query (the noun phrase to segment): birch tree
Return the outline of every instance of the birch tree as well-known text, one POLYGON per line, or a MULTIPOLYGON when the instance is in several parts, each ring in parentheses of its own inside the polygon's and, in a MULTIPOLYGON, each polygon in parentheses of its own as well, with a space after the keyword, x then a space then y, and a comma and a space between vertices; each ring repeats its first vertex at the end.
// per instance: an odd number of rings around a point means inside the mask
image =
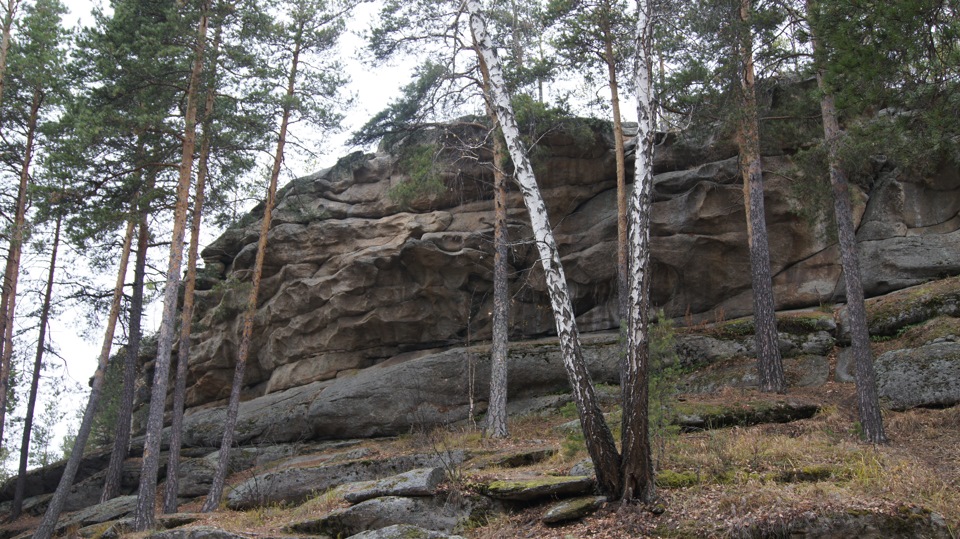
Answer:
POLYGON ((629 247, 629 291, 627 327, 627 352, 622 373, 623 412, 622 417, 622 498, 652 502, 656 493, 649 435, 649 333, 650 291, 650 228, 652 208, 653 174, 653 157, 655 141, 655 114, 653 92, 653 35, 654 19, 653 0, 639 0, 638 7, 636 50, 636 88, 638 100, 638 129, 635 162, 635 177, 630 207, 629 247))
POLYGON ((591 380, 583 358, 575 317, 559 253, 548 218, 546 207, 536 181, 532 167, 522 143, 500 63, 487 29, 479 0, 466 0, 465 5, 470 17, 470 24, 478 52, 489 72, 490 82, 489 87, 490 97, 515 168, 515 176, 530 217, 536 243, 545 275, 565 369, 571 384, 588 450, 595 465, 599 488, 603 492, 614 496, 621 491, 620 460, 612 434, 603 418, 591 380))

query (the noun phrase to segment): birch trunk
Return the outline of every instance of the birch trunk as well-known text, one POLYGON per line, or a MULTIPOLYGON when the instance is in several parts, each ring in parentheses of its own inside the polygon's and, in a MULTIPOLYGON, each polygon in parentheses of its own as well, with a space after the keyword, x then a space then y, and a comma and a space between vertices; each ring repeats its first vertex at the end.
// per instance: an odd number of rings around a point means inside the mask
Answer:
POLYGON ((39 525, 34 534, 33 539, 50 539, 56 531, 56 525, 78 470, 88 438, 92 429, 94 416, 100 400, 120 307, 135 223, 131 220, 127 225, 113 297, 97 368, 94 375, 91 390, 81 423, 69 458, 55 492, 39 525))
POLYGON ((751 11, 751 0, 741 0, 740 15, 740 38, 742 107, 738 140, 746 215, 751 268, 756 348, 760 390, 766 392, 782 392, 786 389, 777 332, 768 241, 765 219, 763 182, 759 138, 759 123, 756 101, 752 38, 750 27, 751 11))
MULTIPOLYGON (((879 403, 867 322, 863 289, 860 275, 858 255, 850 192, 846 175, 840 164, 838 153, 843 134, 839 125, 833 95, 825 82, 822 61, 822 49, 811 23, 812 42, 817 71, 817 80, 821 95, 821 108, 824 131, 824 141, 827 147, 829 170, 839 240, 841 264, 843 270, 851 338, 851 351, 854 357, 856 389, 860 421, 864 441, 876 444, 887 442, 879 403)), ((812 2, 807 1, 807 13, 812 13, 812 2)))
POLYGON ((218 508, 223 491, 228 469, 239 405, 240 393, 243 386, 243 379, 249 351, 257 305, 258 291, 261 279, 269 231, 283 157, 290 117, 292 98, 295 94, 302 42, 303 23, 301 23, 296 39, 288 77, 286 93, 275 155, 261 227, 252 279, 252 288, 244 315, 243 329, 227 412, 217 469, 209 493, 201 510, 203 512, 212 512, 218 508))
POLYGON ((161 323, 158 339, 158 348, 146 431, 146 435, 136 510, 134 516, 134 529, 139 532, 152 528, 155 522, 155 506, 164 412, 176 318, 177 296, 179 287, 190 182, 193 164, 196 136, 197 93, 204 60, 204 49, 208 20, 209 2, 206 2, 199 22, 197 44, 188 90, 182 153, 172 236, 167 272, 161 323))
POLYGON ((650 215, 652 210, 653 156, 655 135, 652 87, 652 6, 649 0, 639 2, 638 16, 636 85, 638 98, 638 128, 634 186, 630 207, 630 239, 629 306, 627 330, 627 354, 624 361, 622 385, 623 399, 622 432, 622 499, 652 502, 655 495, 655 487, 649 437, 648 397, 649 347, 648 334, 650 302, 650 215))
POLYGON ((494 110, 499 120, 509 153, 514 164, 516 177, 529 214, 546 280, 565 368, 573 390, 588 450, 595 466, 599 490, 609 496, 616 496, 620 491, 620 460, 613 437, 603 418, 582 353, 574 313, 557 247, 548 218, 546 207, 537 185, 533 170, 521 140, 500 64, 487 31, 479 0, 467 0, 465 4, 470 16, 470 23, 477 49, 488 69, 490 77, 490 93, 494 110))
POLYGON ((9 520, 16 520, 22 512, 27 476, 27 470, 31 436, 37 396, 46 339, 46 333, 52 298, 52 294, 60 239, 62 216, 58 216, 56 222, 48 275, 40 316, 38 342, 33 369, 23 429, 18 474, 15 487, 15 493, 10 512, 9 520))

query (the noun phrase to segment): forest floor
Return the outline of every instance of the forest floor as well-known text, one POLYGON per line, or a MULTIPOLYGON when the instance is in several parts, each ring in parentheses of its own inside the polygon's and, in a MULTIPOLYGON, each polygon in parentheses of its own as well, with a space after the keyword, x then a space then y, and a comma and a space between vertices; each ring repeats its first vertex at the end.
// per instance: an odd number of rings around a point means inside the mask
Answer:
MULTIPOLYGON (((544 506, 525 507, 475 524, 462 535, 477 539, 529 538, 554 539, 661 537, 784 537, 796 522, 870 515, 875 519, 859 525, 865 530, 883 525, 882 517, 889 516, 897 522, 913 519, 942 519, 952 537, 960 537, 960 407, 885 412, 884 420, 889 443, 875 446, 859 441, 856 398, 853 384, 830 382, 818 387, 791 389, 784 395, 765 395, 752 390, 727 389, 710 395, 669 395, 662 406, 737 407, 764 401, 791 400, 817 403, 822 409, 812 418, 785 423, 725 428, 682 433, 675 428, 653 428, 658 485, 656 502, 651 505, 610 503, 583 520, 552 527, 540 522, 544 506)), ((405 436, 389 441, 369 442, 380 457, 403 453, 460 449, 504 454, 547 446, 558 448, 554 456, 540 463, 518 469, 455 470, 458 477, 449 487, 467 496, 475 479, 567 473, 571 466, 587 458, 581 437, 556 428, 576 417, 568 405, 555 414, 515 418, 510 422, 511 436, 508 440, 490 440, 471 427, 453 427, 405 436)), ((239 531, 275 535, 288 523, 337 507, 337 503, 320 497, 295 508, 271 507, 242 512, 222 511, 207 517, 206 524, 239 531)), ((895 342, 875 343, 876 352, 896 348, 895 342)), ((911 537, 912 533, 891 536, 881 529, 878 537, 911 537)))

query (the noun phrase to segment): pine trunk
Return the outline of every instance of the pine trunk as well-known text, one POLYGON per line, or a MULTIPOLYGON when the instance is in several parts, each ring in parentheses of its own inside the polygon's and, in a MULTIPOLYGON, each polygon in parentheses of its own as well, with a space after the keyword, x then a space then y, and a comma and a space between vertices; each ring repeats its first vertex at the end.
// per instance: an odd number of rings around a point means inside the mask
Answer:
MULTIPOLYGON (((4 275, 2 296, 6 300, 3 315, 3 346, 0 355, 0 444, 2 444, 7 403, 13 346, 13 333, 17 290, 21 259, 27 199, 27 188, 34 149, 34 144, 39 113, 44 97, 40 90, 34 90, 28 122, 24 157, 20 175, 14 225, 11 236, 6 271, 4 275)), ((5 303, 0 299, 0 304, 5 303)))
POLYGON ((57 523, 79 467, 93 425, 93 421, 100 400, 120 307, 135 223, 131 220, 127 226, 117 277, 103 342, 88 401, 71 453, 55 492, 39 525, 34 534, 33 539, 50 539, 56 531, 57 523))
POLYGON ((61 230, 62 217, 58 216, 56 222, 47 282, 40 314, 38 344, 31 378, 31 382, 24 422, 19 465, 14 497, 10 511, 10 521, 16 520, 22 512, 27 476, 26 477, 30 445, 30 441, 43 358, 46 339, 46 333, 51 303, 61 230))
POLYGON ((100 502, 105 502, 119 495, 122 479, 123 463, 129 453, 132 416, 136 385, 137 364, 142 334, 141 326, 143 311, 145 267, 149 241, 149 233, 146 214, 142 213, 138 225, 137 248, 129 312, 129 335, 124 358, 123 385, 114 436, 114 441, 100 502))
MULTIPOLYGON (((876 444, 887 442, 878 397, 866 313, 863 289, 860 274, 856 238, 849 185, 838 155, 842 134, 832 93, 825 83, 822 65, 818 66, 817 75, 818 85, 821 92, 821 109, 824 128, 824 140, 827 147, 830 179, 834 201, 835 217, 837 223, 841 262, 846 290, 847 307, 851 338, 851 351, 854 357, 856 389, 862 434, 865 441, 876 444)), ((815 59, 819 64, 822 60, 819 40, 814 36, 812 40, 815 59)), ((806 11, 811 12, 810 1, 806 11)))
POLYGON ((249 351, 257 305, 258 291, 263 269, 268 236, 280 173, 291 112, 291 99, 295 93, 303 35, 301 26, 296 38, 287 84, 286 94, 276 150, 261 227, 252 279, 252 287, 244 315, 243 332, 241 338, 224 428, 218 463, 210 491, 201 511, 211 512, 218 508, 221 499, 228 470, 239 406, 240 395, 249 351))
MULTIPOLYGON (((191 239, 189 252, 183 305, 181 315, 181 327, 174 392, 169 451, 163 510, 165 514, 177 513, 178 507, 178 499, 180 458, 188 360, 190 351, 200 233, 202 221, 205 188, 212 135, 210 131, 215 97, 215 90, 212 86, 207 90, 204 110, 203 131, 198 167, 195 198, 191 226, 191 239)), ((221 31, 218 26, 213 47, 213 58, 210 65, 216 66, 221 31)))
POLYGON ((188 88, 182 154, 171 244, 166 279, 161 323, 158 339, 158 348, 146 430, 146 434, 136 510, 134 516, 134 529, 140 533, 153 527, 155 522, 155 506, 164 412, 176 318, 177 298, 180 281, 186 218, 189 201, 189 192, 196 138, 197 93, 204 61, 204 47, 208 21, 209 1, 204 6, 199 24, 196 50, 188 88))
POLYGON ((613 437, 602 415, 582 353, 575 317, 557 247, 547 215, 547 211, 519 133, 509 96, 506 91, 504 77, 477 0, 467 0, 465 4, 469 12, 475 44, 489 71, 490 77, 490 94, 515 170, 515 175, 530 217, 547 284, 564 364, 574 394, 587 447, 594 464, 600 491, 609 496, 616 496, 620 491, 620 460, 613 437))
POLYGON ((655 488, 649 436, 648 402, 650 279, 650 217, 652 209, 653 157, 655 134, 652 89, 652 7, 650 1, 640 2, 636 46, 638 55, 636 81, 638 100, 638 128, 634 186, 630 207, 630 236, 629 308, 627 330, 627 354, 624 361, 622 385, 623 399, 622 432, 622 499, 652 502, 655 495, 655 488))
POLYGON ((494 228, 493 307, 490 392, 486 426, 491 437, 498 438, 505 438, 509 436, 507 421, 508 367, 509 341, 508 337, 510 304, 507 274, 508 240, 507 234, 506 185, 506 176, 501 166, 506 160, 506 151, 502 140, 497 133, 496 115, 490 110, 494 128, 493 147, 494 173, 494 228))
POLYGON ((604 48, 604 60, 608 69, 608 80, 611 93, 611 101, 615 147, 617 182, 617 256, 618 312, 622 335, 625 330, 625 323, 628 319, 629 289, 628 269, 629 265, 628 226, 628 199, 626 185, 625 145, 620 108, 619 88, 611 32, 608 19, 604 15, 603 24, 604 48))
POLYGON ((738 142, 739 147, 750 256, 754 311, 755 339, 760 391, 782 393, 786 389, 777 332, 768 241, 765 218, 763 181, 759 139, 759 122, 756 102, 752 39, 750 27, 751 11, 751 0, 742 0, 740 9, 741 35, 740 41, 742 106, 738 142))

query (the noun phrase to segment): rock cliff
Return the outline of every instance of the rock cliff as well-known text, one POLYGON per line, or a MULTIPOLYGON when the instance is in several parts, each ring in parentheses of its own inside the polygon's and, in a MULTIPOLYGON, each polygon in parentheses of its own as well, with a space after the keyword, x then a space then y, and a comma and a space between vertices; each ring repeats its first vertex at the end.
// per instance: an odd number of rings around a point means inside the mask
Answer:
MULTIPOLYGON (((249 398, 346 376, 417 350, 464 346, 489 338, 492 297, 492 176, 483 151, 469 159, 454 151, 440 151, 435 164, 445 189, 402 205, 390 196, 391 190, 411 177, 402 160, 386 152, 349 155, 332 168, 293 181, 281 190, 271 231, 247 377, 249 398)), ((653 301, 670 316, 710 320, 748 315, 751 310, 750 275, 741 185, 734 146, 727 142, 696 146, 667 135, 657 150, 653 228, 653 301)), ((615 169, 611 136, 595 125, 586 139, 560 130, 541 140, 539 179, 551 216, 581 328, 585 332, 615 328, 615 169)), ((960 170, 944 169, 930 177, 909 177, 892 166, 879 167, 871 181, 854 191, 864 286, 870 296, 960 272, 960 170)), ((777 309, 788 309, 842 301, 843 291, 829 205, 811 213, 811 204, 795 185, 807 181, 790 158, 790 148, 768 148, 764 160, 767 216, 777 309)), ((202 252, 206 267, 198 296, 198 324, 189 364, 188 407, 218 405, 228 394, 241 326, 239 314, 246 297, 262 205, 234 225, 202 252)), ((521 199, 515 191, 510 197, 511 338, 528 339, 551 334, 553 323, 521 199)), ((482 132, 462 127, 432 134, 439 148, 447 139, 482 141, 482 132)))

